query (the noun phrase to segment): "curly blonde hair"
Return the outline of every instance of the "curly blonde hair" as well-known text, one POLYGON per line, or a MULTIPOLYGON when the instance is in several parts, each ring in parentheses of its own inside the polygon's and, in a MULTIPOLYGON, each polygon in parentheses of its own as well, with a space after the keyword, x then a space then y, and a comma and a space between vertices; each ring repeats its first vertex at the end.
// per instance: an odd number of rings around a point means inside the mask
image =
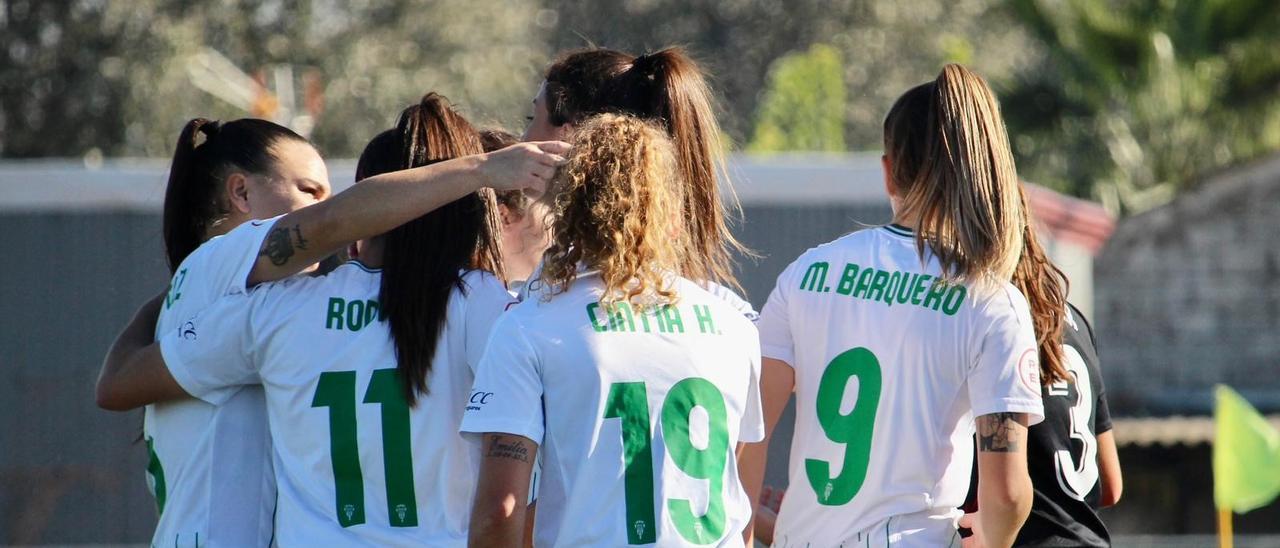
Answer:
POLYGON ((682 266, 695 251, 684 214, 685 190, 671 142, 661 128, 631 116, 604 114, 588 119, 574 131, 574 147, 567 164, 559 170, 550 186, 554 240, 544 258, 543 280, 553 288, 552 295, 566 291, 577 276, 579 264, 597 271, 605 288, 599 302, 608 308, 623 300, 641 309, 675 302, 678 296, 671 287, 672 275, 683 275, 682 266))

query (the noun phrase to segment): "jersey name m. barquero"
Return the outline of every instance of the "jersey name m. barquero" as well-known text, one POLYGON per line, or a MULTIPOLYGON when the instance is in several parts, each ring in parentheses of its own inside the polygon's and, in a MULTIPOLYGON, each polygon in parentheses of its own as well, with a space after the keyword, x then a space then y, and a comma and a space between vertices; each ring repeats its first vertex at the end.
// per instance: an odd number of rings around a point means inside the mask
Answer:
POLYGON ((1029 413, 1035 423, 1042 418, 1036 341, 1026 300, 1009 282, 943 280, 936 258, 921 261, 912 232, 893 225, 860 231, 805 252, 781 274, 758 322, 763 355, 789 364, 795 371, 796 422, 789 469, 789 487, 779 515, 774 539, 781 545, 830 546, 914 534, 910 545, 946 544, 951 541, 968 486, 973 451, 974 416, 1004 412, 1029 413))

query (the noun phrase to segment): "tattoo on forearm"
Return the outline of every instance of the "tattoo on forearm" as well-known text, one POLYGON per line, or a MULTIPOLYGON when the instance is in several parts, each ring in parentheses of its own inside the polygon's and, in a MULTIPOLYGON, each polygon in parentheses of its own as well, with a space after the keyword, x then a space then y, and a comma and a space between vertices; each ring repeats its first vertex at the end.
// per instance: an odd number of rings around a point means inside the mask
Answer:
POLYGON ((529 449, 523 441, 518 439, 504 443, 501 436, 494 435, 490 437, 490 441, 486 453, 486 457, 501 458, 511 459, 526 463, 530 462, 529 457, 529 449))
POLYGON ((274 227, 267 236, 265 245, 260 254, 267 257, 274 265, 279 266, 286 264, 295 253, 295 248, 305 250, 308 242, 303 236, 299 225, 294 225, 291 229, 287 227, 274 227))
POLYGON ((1018 429, 1014 428, 1017 424, 1018 413, 1001 412, 977 417, 976 423, 979 451, 990 452, 1013 452, 1018 451, 1020 442, 1018 429))

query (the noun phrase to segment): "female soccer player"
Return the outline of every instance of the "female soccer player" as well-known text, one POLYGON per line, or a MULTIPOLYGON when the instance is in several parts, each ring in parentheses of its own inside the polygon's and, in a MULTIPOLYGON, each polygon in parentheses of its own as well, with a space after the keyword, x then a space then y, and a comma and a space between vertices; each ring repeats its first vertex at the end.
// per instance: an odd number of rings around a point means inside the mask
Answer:
POLYGON ((498 321, 479 370, 461 430, 480 435, 483 456, 472 517, 471 546, 515 546, 522 538, 529 473, 540 450, 543 460, 534 540, 539 546, 592 546, 638 544, 739 546, 752 508, 738 481, 734 453, 737 442, 758 440, 762 434, 757 388, 758 344, 754 327, 742 314, 682 274, 684 257, 698 249, 682 203, 686 187, 679 177, 677 157, 661 129, 631 117, 607 115, 583 121, 576 130, 574 152, 548 191, 554 207, 554 243, 545 258, 540 287, 498 321))
MULTIPOLYGON (((1027 454, 1034 495, 1029 517, 1017 535, 1014 546, 1110 546, 1110 534, 1095 509, 1116 504, 1122 491, 1122 477, 1101 375, 1093 331, 1084 315, 1066 301, 1068 284, 1065 275, 1052 263, 1038 241, 1033 223, 1028 223, 1022 257, 1014 276, 1014 284, 1028 297, 1037 333, 1041 365, 1041 390, 1046 420, 1028 429, 1027 454)), ((975 467, 966 507, 968 511, 980 510, 975 496, 981 479, 975 467)), ((961 522, 973 528, 980 546, 985 535, 972 514, 961 522)))
MULTIPOLYGON (((279 487, 275 541, 284 546, 368 545, 462 545, 465 541, 477 463, 477 447, 457 433, 476 364, 492 323, 512 300, 495 272, 500 272, 497 213, 492 191, 480 189, 374 239, 359 242, 356 259, 321 277, 292 279, 259 287, 252 294, 226 296, 145 351, 137 364, 152 380, 147 389, 162 400, 190 394, 215 404, 245 384, 262 383, 265 391, 279 487)), ((404 112, 397 127, 374 138, 360 159, 356 176, 361 178, 480 152, 476 131, 438 95, 431 94, 404 112)))
MULTIPOLYGON (((356 238, 377 233, 485 185, 506 189, 543 186, 565 145, 558 143, 524 145, 486 156, 475 156, 374 178, 327 203, 298 210, 329 195, 329 185, 323 161, 306 140, 285 128, 265 121, 246 119, 221 124, 200 119, 189 122, 178 141, 165 202, 164 220, 166 249, 173 276, 170 291, 144 305, 110 351, 99 380, 98 404, 107 409, 128 410, 150 402, 137 389, 145 384, 129 376, 128 358, 153 340, 157 333, 171 331, 222 295, 244 292, 249 285, 294 274, 356 238), (295 210, 299 211, 271 221, 246 223, 250 219, 266 219, 295 210)), ((217 406, 193 398, 148 407, 144 426, 150 457, 147 470, 161 513, 153 544, 262 545, 269 541, 275 498, 266 437, 265 409, 260 391, 249 387, 217 406)))
MULTIPOLYGON (((686 184, 683 216, 688 220, 695 252, 683 257, 681 265, 685 276, 695 281, 737 286, 731 253, 745 251, 729 231, 717 176, 724 175, 724 148, 705 74, 681 48, 668 48, 638 57, 619 51, 601 48, 569 52, 549 67, 533 102, 533 112, 524 138, 538 140, 557 139, 568 140, 573 128, 589 117, 603 113, 627 114, 662 126, 673 143, 678 175, 686 184)), ((755 317, 748 303, 726 288, 709 285, 708 289, 748 309, 743 313, 755 317)))
MULTIPOLYGON (((884 169, 895 221, 891 225, 857 232, 807 251, 780 275, 759 322, 764 359, 763 392, 766 420, 774 424, 794 388, 796 395, 796 425, 790 464, 790 485, 779 514, 773 543, 785 545, 893 544, 903 546, 945 546, 954 540, 973 456, 971 439, 976 421, 982 482, 979 493, 985 529, 994 545, 1009 545, 1028 512, 1031 495, 1026 466, 1026 427, 1042 418, 1035 334, 1025 297, 1009 282, 1019 259, 1026 220, 1006 133, 992 92, 980 77, 957 65, 947 65, 935 81, 915 87, 899 98, 886 117, 884 169)), ((744 481, 756 489, 762 476, 766 444, 748 447, 744 460, 744 481)))
MULTIPOLYGON (((326 167, 316 150, 303 137, 286 128, 265 120, 243 119, 222 123, 194 118, 184 127, 175 149, 164 203, 163 230, 167 259, 174 282, 162 301, 156 328, 167 332, 222 294, 244 285, 252 259, 269 226, 257 225, 223 236, 249 219, 269 219, 326 199, 330 192, 326 167), (206 240, 217 237, 218 243, 193 256, 193 252, 206 240)), ((261 388, 254 387, 238 392, 219 407, 191 399, 147 406, 144 415, 144 437, 149 452, 148 479, 160 513, 152 545, 262 545, 270 540, 275 493, 261 388)))

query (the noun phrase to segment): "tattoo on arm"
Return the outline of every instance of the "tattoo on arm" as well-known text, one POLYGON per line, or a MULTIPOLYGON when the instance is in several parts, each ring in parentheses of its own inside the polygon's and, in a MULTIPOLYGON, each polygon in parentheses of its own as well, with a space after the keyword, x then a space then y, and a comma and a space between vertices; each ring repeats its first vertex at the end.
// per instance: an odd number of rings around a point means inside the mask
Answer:
POLYGON ((1018 429, 1014 428, 1018 424, 1017 419, 1020 413, 1002 412, 977 417, 976 423, 979 451, 992 452, 1018 452, 1020 442, 1018 429))
POLYGON ((295 253, 295 248, 305 250, 308 242, 303 236, 299 225, 295 225, 291 229, 287 227, 274 227, 267 236, 265 244, 260 255, 265 256, 276 266, 284 266, 295 253))
POLYGON ((529 457, 529 449, 522 440, 516 439, 511 441, 503 442, 503 436, 493 434, 490 438, 485 457, 500 458, 505 458, 527 463, 530 462, 529 457))

